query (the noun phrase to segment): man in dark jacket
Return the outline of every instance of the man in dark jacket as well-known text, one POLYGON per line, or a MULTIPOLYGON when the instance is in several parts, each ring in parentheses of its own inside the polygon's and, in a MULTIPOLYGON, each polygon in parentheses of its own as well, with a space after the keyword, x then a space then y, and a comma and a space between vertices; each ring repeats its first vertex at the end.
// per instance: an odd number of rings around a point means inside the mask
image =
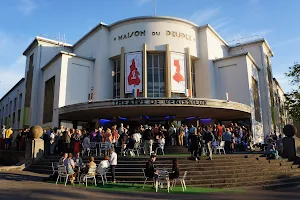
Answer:
POLYGON ((206 160, 212 160, 212 150, 211 146, 212 142, 216 139, 215 138, 212 132, 211 133, 211 128, 209 128, 206 126, 205 125, 204 130, 203 139, 205 142, 207 149, 209 153, 209 158, 206 160))
POLYGON ((142 137, 144 142, 144 149, 147 155, 148 154, 150 155, 152 151, 153 140, 154 136, 153 132, 146 124, 144 132, 142 137))
POLYGON ((190 152, 196 161, 201 157, 197 158, 198 157, 197 152, 198 154, 199 144, 199 135, 198 137, 196 130, 195 132, 189 135, 190 145, 190 152))

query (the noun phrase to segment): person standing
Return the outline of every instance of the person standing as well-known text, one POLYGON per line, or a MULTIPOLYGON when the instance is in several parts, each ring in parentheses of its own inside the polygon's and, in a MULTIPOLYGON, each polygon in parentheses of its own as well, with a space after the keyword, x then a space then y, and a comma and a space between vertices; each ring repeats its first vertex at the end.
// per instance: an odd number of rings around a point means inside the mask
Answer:
POLYGON ((115 183, 116 183, 115 174, 115 169, 117 165, 117 154, 114 152, 112 148, 109 150, 110 156, 110 160, 109 158, 110 165, 110 169, 112 177, 112 182, 115 183))
POLYGON ((61 125, 59 129, 57 129, 56 135, 57 141, 58 151, 61 155, 63 153, 64 149, 64 145, 63 134, 65 131, 64 126, 61 125))
POLYGON ((63 133, 64 141, 64 148, 65 146, 64 150, 65 148, 64 152, 66 153, 69 153, 70 152, 71 138, 71 131, 73 134, 73 129, 69 130, 69 128, 66 128, 65 132, 63 133))
POLYGON ((153 142, 154 134, 153 136, 153 132, 146 124, 145 129, 145 130, 143 134, 144 145, 146 154, 150 154, 151 156, 153 142))
POLYGON ((225 142, 225 151, 226 153, 230 153, 231 151, 231 145, 232 137, 232 133, 231 133, 229 128, 226 128, 226 130, 223 134, 223 139, 225 142))
POLYGON ((54 150, 56 145, 55 137, 56 137, 53 130, 51 128, 50 133, 49 139, 50 147, 50 154, 53 155, 54 154, 54 150))
POLYGON ((199 157, 198 157, 199 141, 199 137, 198 137, 196 129, 195 128, 193 133, 189 135, 190 145, 190 152, 193 157, 196 161, 201 158, 199 157))
POLYGON ((185 134, 184 127, 183 123, 179 128, 178 138, 178 142, 179 144, 177 145, 182 146, 183 146, 183 138, 185 134))
POLYGON ((5 135, 5 149, 8 150, 10 145, 13 132, 11 127, 8 127, 10 128, 6 130, 5 135))
POLYGON ((3 149, 4 149, 5 139, 6 126, 4 125, 2 125, 2 127, 0 137, 0 150, 3 149))
POLYGON ((212 150, 211 145, 213 140, 214 141, 215 139, 213 133, 211 132, 211 128, 208 128, 206 125, 204 128, 203 140, 204 140, 207 147, 208 152, 209 154, 209 158, 206 160, 212 160, 212 150))

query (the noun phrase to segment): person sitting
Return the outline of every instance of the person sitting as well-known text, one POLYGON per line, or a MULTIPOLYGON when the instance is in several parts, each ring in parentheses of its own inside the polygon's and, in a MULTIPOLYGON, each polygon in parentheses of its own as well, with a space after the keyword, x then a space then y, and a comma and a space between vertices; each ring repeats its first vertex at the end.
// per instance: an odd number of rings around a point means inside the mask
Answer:
POLYGON ((68 153, 66 153, 63 155, 64 156, 60 158, 57 164, 58 165, 64 165, 65 158, 66 160, 68 157, 68 153))
POLYGON ((75 171, 74 173, 75 164, 73 159, 73 155, 70 153, 69 152, 68 158, 64 159, 64 161, 63 161, 65 168, 66 166, 67 173, 71 175, 69 180, 70 180, 71 183, 74 184, 74 179, 76 176, 75 171))
POLYGON ((76 157, 73 158, 73 159, 75 163, 76 167, 82 167, 83 163, 83 161, 81 157, 80 158, 80 153, 78 153, 80 152, 76 153, 76 157))
POLYGON ((85 168, 84 168, 82 173, 80 177, 80 180, 83 180, 84 182, 83 178, 89 171, 90 167, 96 167, 96 163, 94 161, 94 157, 91 156, 89 159, 89 163, 86 164, 85 168))
MULTIPOLYGON (((147 161, 145 169, 145 176, 149 178, 150 179, 154 179, 155 173, 155 167, 153 163, 156 161, 156 155, 151 155, 150 158, 151 159, 147 161)), ((154 183, 153 181, 153 185, 154 187, 154 183)))
POLYGON ((104 160, 100 161, 100 162, 97 169, 97 173, 103 175, 107 170, 109 167, 110 166, 109 162, 109 158, 110 157, 106 156, 105 155, 104 160))
POLYGON ((169 174, 169 178, 172 179, 174 179, 179 178, 179 174, 180 170, 179 169, 178 161, 175 157, 172 162, 173 162, 172 169, 172 173, 169 174))
POLYGON ((266 153, 266 157, 269 159, 278 159, 279 157, 278 152, 275 148, 275 144, 271 143, 270 143, 267 148, 266 153))
MULTIPOLYGON (((128 151, 133 150, 136 142, 133 138, 133 136, 132 136, 128 139, 128 143, 123 151, 123 152, 124 157, 127 152, 128 151)), ((134 154, 133 152, 129 154, 131 154, 132 157, 134 154)))

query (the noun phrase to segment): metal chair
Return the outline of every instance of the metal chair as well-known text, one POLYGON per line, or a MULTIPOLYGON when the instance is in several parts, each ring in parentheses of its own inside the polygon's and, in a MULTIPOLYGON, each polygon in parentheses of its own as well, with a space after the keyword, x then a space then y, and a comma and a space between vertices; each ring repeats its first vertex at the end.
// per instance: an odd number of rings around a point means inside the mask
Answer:
POLYGON ((52 162, 52 172, 53 170, 52 176, 57 172, 58 174, 57 163, 56 162, 52 162))
POLYGON ((143 184, 143 189, 149 177, 146 176, 145 170, 146 169, 142 168, 144 179, 145 177, 145 180, 143 184))
POLYGON ((162 189, 164 183, 167 183, 167 189, 169 194, 170 186, 169 174, 168 171, 162 171, 164 172, 160 172, 158 173, 158 177, 155 182, 156 193, 158 190, 158 186, 160 185, 162 189))
POLYGON ((102 173, 98 173, 97 176, 97 177, 100 176, 102 181, 102 183, 104 186, 106 182, 107 184, 107 176, 106 175, 108 171, 108 168, 103 169, 103 172, 102 173))
MULTIPOLYGON (((96 172, 97 166, 90 166, 87 174, 85 175, 84 175, 83 179, 83 183, 84 181, 87 188, 87 183, 88 179, 93 179, 95 184, 95 186, 97 186, 96 179, 96 172)), ((80 182, 79 183, 80 185, 80 182)))
POLYGON ((56 183, 57 185, 59 179, 61 182, 61 178, 65 178, 65 186, 66 186, 69 176, 72 176, 72 174, 68 174, 65 166, 63 165, 58 165, 58 175, 56 183))
POLYGON ((173 179, 172 184, 172 185, 171 189, 176 186, 176 182, 179 181, 180 181, 183 191, 183 193, 186 189, 186 187, 185 180, 187 175, 187 171, 185 171, 183 176, 175 179, 173 179))
POLYGON ((101 142, 99 146, 100 147, 99 152, 99 153, 101 157, 103 150, 105 154, 111 147, 111 143, 105 142, 101 142))
POLYGON ((157 156, 157 150, 160 149, 161 149, 162 154, 164 155, 164 145, 166 144, 163 144, 159 143, 157 149, 156 147, 156 151, 155 152, 157 156))
POLYGON ((219 146, 217 146, 213 147, 214 154, 216 154, 219 150, 219 154, 221 154, 221 149, 225 155, 226 154, 225 151, 224 147, 225 145, 225 141, 221 141, 219 146))
POLYGON ((91 142, 90 145, 90 151, 88 151, 88 156, 90 156, 90 155, 93 151, 97 154, 95 155, 98 156, 97 143, 95 142, 91 142))

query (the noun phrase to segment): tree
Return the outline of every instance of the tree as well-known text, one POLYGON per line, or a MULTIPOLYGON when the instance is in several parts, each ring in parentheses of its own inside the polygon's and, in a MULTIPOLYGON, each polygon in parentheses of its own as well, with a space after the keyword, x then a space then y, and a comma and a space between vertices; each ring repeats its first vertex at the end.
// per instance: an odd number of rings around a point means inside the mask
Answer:
POLYGON ((287 109, 288 109, 289 113, 293 118, 295 121, 300 122, 300 64, 296 63, 291 67, 289 67, 289 71, 285 74, 289 79, 290 77, 290 83, 293 88, 292 91, 286 94, 285 93, 286 100, 285 104, 287 109))

